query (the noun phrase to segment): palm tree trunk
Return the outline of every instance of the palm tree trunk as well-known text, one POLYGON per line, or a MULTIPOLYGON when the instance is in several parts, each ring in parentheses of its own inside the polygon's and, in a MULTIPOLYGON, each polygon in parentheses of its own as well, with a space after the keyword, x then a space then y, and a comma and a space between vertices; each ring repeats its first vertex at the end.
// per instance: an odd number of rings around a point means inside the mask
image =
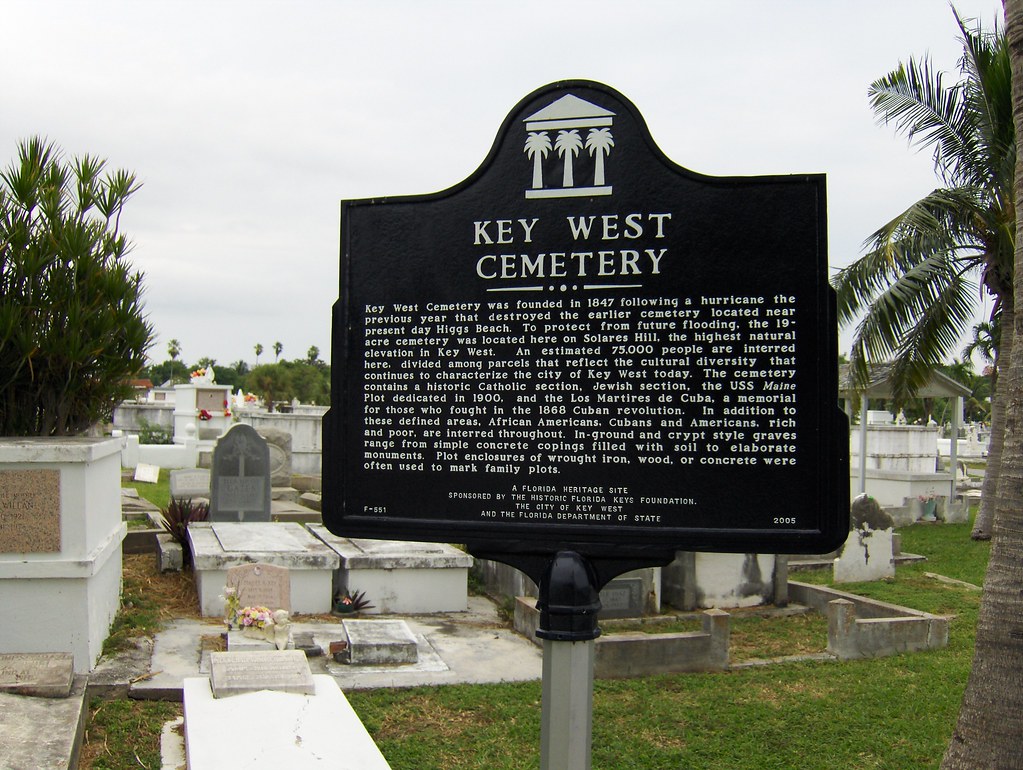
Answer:
MULTIPOLYGON (((1014 345, 1007 369, 999 379, 999 390, 1003 395, 1005 425, 997 503, 992 530, 992 546, 979 614, 973 663, 954 733, 941 765, 944 770, 975 770, 979 768, 1011 768, 1023 766, 1023 689, 1019 685, 1023 664, 1023 529, 1023 345, 1014 345)), ((1004 0, 1006 31, 1012 63, 1012 88, 1017 147, 1023 144, 1023 0, 1004 0)), ((1017 241, 1014 262, 1014 296, 1023 296, 1023 242, 1017 241)), ((1023 202, 1023 154, 1018 155, 1015 178, 1015 199, 1023 202)), ((1023 232, 1023 210, 1017 207, 1016 232, 1023 232)))
POLYGON ((1004 404, 1003 389, 997 379, 997 374, 1000 363, 1011 361, 1014 342, 1014 301, 1012 297, 1003 295, 1003 304, 1000 325, 1000 345, 994 361, 996 379, 991 402, 991 426, 990 443, 982 489, 980 505, 971 535, 974 540, 987 540, 991 538, 993 518, 998 500, 998 484, 1002 461, 1004 438, 1004 404))
POLYGON ((563 187, 570 188, 574 186, 573 163, 573 154, 570 150, 564 153, 563 182, 563 187))

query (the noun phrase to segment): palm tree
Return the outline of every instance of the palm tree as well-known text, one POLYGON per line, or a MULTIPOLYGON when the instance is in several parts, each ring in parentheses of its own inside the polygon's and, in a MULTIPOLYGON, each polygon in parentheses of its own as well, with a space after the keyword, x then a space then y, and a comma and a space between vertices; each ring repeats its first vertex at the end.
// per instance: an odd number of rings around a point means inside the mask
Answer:
POLYGON ((998 346, 998 322, 982 321, 973 326, 972 339, 961 351, 960 358, 965 364, 975 353, 979 354, 982 362, 993 366, 998 346))
POLYGON ((588 133, 585 145, 590 154, 595 157, 594 186, 601 186, 605 185, 604 159, 614 145, 614 141, 610 129, 606 128, 591 129, 588 133))
MULTIPOLYGON (((857 381, 866 384, 869 364, 893 359, 892 379, 897 401, 906 399, 924 382, 933 366, 950 355, 974 316, 980 285, 994 298, 991 320, 1000 319, 1000 357, 1007 359, 1012 346, 1013 318, 1012 263, 1015 235, 1013 182, 1016 148, 1011 106, 1011 82, 1008 47, 1004 33, 997 25, 993 33, 970 30, 956 14, 963 47, 960 82, 947 87, 941 73, 934 72, 928 59, 912 61, 873 83, 869 90, 872 108, 880 120, 891 123, 913 143, 933 148, 935 168, 943 186, 925 196, 878 230, 867 240, 867 254, 839 272, 833 282, 838 294, 839 322, 847 326, 862 313, 849 356, 857 381)), ((975 536, 984 537, 983 525, 995 505, 1002 427, 1002 411, 997 390, 992 399, 992 444, 975 536)))
POLYGON ((542 189, 544 185, 542 160, 547 157, 553 147, 547 132, 530 132, 527 137, 524 150, 528 157, 533 160, 533 168, 532 189, 542 189))
POLYGON ((574 186, 573 169, 573 159, 582 150, 583 142, 577 130, 560 130, 555 141, 555 149, 564 160, 563 187, 569 188, 574 186))
POLYGON ((261 343, 257 343, 254 347, 255 354, 256 360, 256 366, 260 365, 259 364, 259 356, 263 353, 264 349, 263 345, 261 343))
MULTIPOLYGON (((947 770, 1020 766, 1020 747, 1023 743, 1023 714, 1019 686, 1019 673, 1023 668, 1023 640, 1019 619, 1023 611, 1023 577, 1018 566, 1023 562, 1023 446, 1023 345, 1015 345, 1007 355, 1004 344, 998 358, 1008 362, 998 387, 1004 399, 1005 418, 1002 463, 989 560, 979 612, 972 667, 953 734, 940 767, 947 770)), ((1013 81, 1011 98, 1017 130, 1023 129, 1023 0, 1004 0, 1006 35, 1009 44, 1013 81)), ((1014 256, 1013 292, 1023 296, 1023 244, 1016 245, 1014 256)), ((1023 197, 1023 174, 1016 174, 1014 192, 1023 197)), ((1018 211, 1015 222, 1018 228, 1023 213, 1018 211)))
POLYGON ((275 356, 275 363, 278 359, 283 349, 283 345, 280 341, 276 341, 273 345, 273 349, 275 356))
MULTIPOLYGON (((169 372, 169 378, 172 379, 177 376, 177 358, 180 354, 181 350, 180 342, 176 339, 171 339, 168 343, 167 351, 171 361, 169 372)), ((187 381, 187 370, 181 373, 187 381)), ((184 366, 182 363, 182 367, 184 370, 184 366)))

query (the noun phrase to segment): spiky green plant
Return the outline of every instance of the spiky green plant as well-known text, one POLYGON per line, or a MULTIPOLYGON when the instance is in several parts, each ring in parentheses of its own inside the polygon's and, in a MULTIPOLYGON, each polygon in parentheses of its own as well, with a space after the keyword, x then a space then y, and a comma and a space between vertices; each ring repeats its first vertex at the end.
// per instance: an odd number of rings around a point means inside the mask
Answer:
POLYGON ((187 535, 188 525, 194 522, 207 521, 209 510, 209 504, 202 501, 197 501, 190 498, 179 498, 171 497, 169 504, 166 508, 161 509, 160 517, 160 526, 172 536, 175 541, 181 545, 184 566, 188 566, 192 564, 190 544, 187 535))
POLYGON ((142 275, 132 270, 126 258, 131 244, 118 227, 124 204, 141 187, 134 175, 124 170, 106 171, 106 161, 87 155, 66 160, 55 145, 38 137, 21 142, 16 160, 0 173, 0 436, 74 435, 111 416, 114 406, 130 394, 129 380, 143 368, 153 332, 142 311, 142 275))

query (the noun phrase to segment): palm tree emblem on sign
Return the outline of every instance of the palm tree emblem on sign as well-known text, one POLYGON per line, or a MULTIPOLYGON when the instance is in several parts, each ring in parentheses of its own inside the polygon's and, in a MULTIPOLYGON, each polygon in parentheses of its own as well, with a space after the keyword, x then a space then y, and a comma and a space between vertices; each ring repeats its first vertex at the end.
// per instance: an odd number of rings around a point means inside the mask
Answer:
POLYGON ((544 185, 543 180, 543 161, 549 154, 552 148, 551 141, 548 132, 529 132, 526 141, 524 150, 528 157, 533 160, 533 172, 532 185, 533 189, 542 189, 544 185))
POLYGON ((558 134, 555 144, 555 149, 559 156, 564 157, 563 182, 563 187, 568 188, 574 187, 573 161, 583 147, 583 142, 577 130, 561 130, 558 134))
POLYGON ((606 183, 606 159, 615 145, 611 129, 615 113, 571 94, 566 94, 524 120, 527 136, 523 152, 532 162, 532 186, 524 192, 526 198, 582 197, 612 194, 612 187, 606 183), (552 161, 551 177, 545 173, 545 165, 552 149, 561 163, 561 187, 556 186, 557 160, 552 161), (549 131, 558 131, 552 148, 549 131), (588 132, 584 143, 581 132, 587 128, 588 132), (589 158, 581 154, 584 147, 588 152, 589 158))
POLYGON ((586 140, 585 145, 591 156, 595 157, 594 186, 603 186, 605 182, 604 167, 604 159, 614 145, 614 141, 609 128, 595 128, 589 130, 586 140))

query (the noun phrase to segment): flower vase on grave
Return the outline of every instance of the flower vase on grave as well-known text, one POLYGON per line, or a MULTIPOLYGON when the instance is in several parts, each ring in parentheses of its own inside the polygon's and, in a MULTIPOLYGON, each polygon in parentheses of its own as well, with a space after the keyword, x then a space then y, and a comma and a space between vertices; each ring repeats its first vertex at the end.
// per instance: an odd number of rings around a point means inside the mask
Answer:
POLYGON ((923 515, 920 517, 920 521, 933 522, 937 520, 936 511, 937 501, 933 498, 922 500, 923 515))

